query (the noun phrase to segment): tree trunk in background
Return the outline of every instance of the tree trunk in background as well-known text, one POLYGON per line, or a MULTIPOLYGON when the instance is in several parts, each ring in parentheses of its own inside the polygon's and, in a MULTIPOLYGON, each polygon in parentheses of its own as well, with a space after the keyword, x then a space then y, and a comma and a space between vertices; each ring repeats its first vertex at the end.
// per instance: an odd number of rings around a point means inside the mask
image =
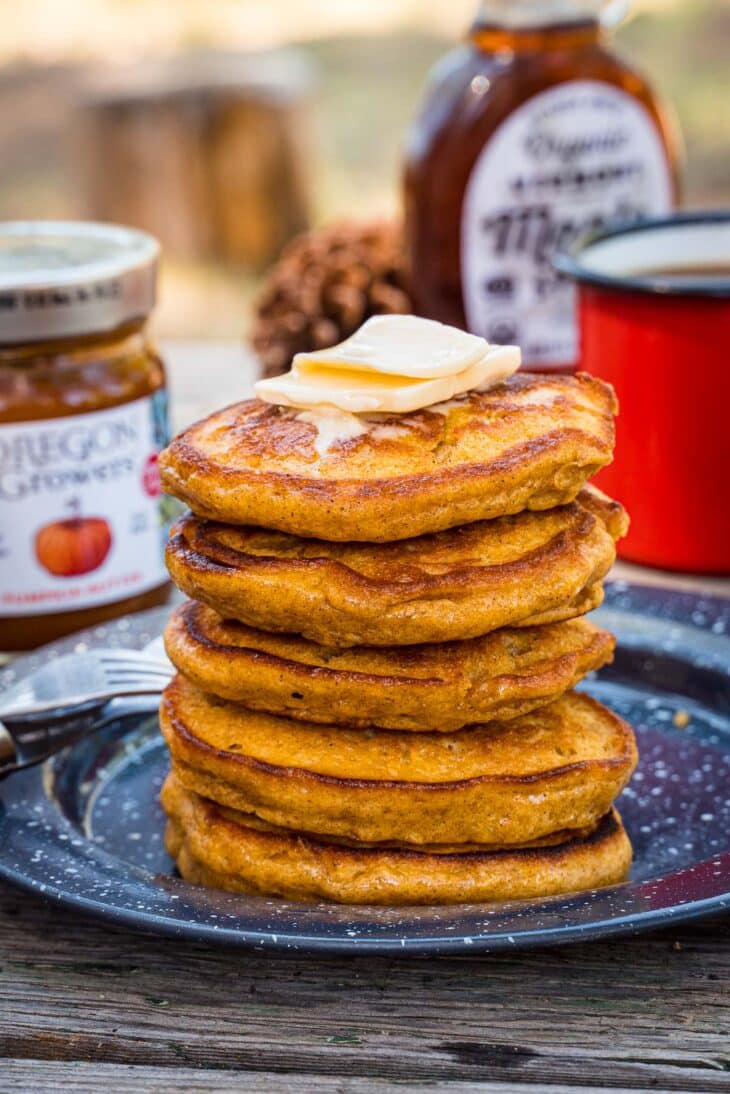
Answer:
POLYGON ((237 263, 242 262, 260 269, 268 265, 290 239, 308 226, 308 203, 310 151, 303 136, 307 129, 306 107, 302 104, 248 99, 221 94, 211 103, 206 144, 209 157, 208 170, 215 238, 223 258, 237 263))
POLYGON ((81 207, 83 216, 142 227, 158 237, 169 254, 180 258, 231 262, 257 270, 267 266, 291 237, 307 227, 311 151, 307 142, 310 82, 298 56, 285 53, 270 58, 253 56, 197 57, 124 71, 122 75, 90 88, 82 98, 73 128, 81 207))

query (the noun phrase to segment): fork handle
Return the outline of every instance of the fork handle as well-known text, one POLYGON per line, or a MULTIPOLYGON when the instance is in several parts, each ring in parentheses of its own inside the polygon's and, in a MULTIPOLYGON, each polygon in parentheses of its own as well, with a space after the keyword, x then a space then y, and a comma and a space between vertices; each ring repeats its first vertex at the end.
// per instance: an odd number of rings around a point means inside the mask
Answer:
POLYGON ((150 715, 158 710, 160 694, 155 691, 152 704, 149 696, 126 696, 65 709, 50 716, 46 713, 39 715, 4 714, 0 726, 0 779, 14 772, 41 762, 92 733, 100 730, 116 720, 136 713, 150 715))
POLYGON ((14 740, 9 731, 1 721, 0 723, 0 774, 4 771, 6 767, 14 766, 17 762, 17 752, 14 740))
POLYGON ((39 716, 5 714, 0 724, 0 776, 46 759, 86 734, 99 723, 99 714, 105 703, 98 703, 91 707, 86 706, 80 711, 78 707, 70 709, 51 717, 46 714, 39 716))

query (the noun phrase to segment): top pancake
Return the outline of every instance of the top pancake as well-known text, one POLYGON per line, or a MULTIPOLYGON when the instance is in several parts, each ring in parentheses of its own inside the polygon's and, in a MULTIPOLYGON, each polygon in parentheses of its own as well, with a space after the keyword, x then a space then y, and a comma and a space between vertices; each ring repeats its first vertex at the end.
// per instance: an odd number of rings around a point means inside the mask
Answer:
POLYGON ((529 509, 542 510, 572 502, 588 478, 611 460, 614 439, 613 418, 617 408, 611 387, 588 376, 540 376, 521 373, 485 392, 474 392, 434 407, 402 415, 361 416, 357 421, 365 432, 336 440, 319 455, 322 439, 311 415, 253 400, 233 405, 188 428, 159 456, 164 489, 187 503, 197 516, 234 524, 253 525, 326 540, 384 542, 408 538, 529 509))

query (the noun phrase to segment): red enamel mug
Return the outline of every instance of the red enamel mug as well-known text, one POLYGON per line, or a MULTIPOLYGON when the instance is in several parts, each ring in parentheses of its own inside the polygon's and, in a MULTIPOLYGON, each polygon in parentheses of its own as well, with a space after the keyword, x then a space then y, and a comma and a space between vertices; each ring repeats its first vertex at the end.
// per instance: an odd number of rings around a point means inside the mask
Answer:
POLYGON ((614 462, 596 477, 595 484, 623 503, 631 516, 631 529, 618 548, 622 558, 647 565, 688 572, 730 574, 730 211, 678 215, 603 231, 578 244, 571 253, 557 256, 556 267, 578 283, 580 368, 613 384, 620 403, 614 462))

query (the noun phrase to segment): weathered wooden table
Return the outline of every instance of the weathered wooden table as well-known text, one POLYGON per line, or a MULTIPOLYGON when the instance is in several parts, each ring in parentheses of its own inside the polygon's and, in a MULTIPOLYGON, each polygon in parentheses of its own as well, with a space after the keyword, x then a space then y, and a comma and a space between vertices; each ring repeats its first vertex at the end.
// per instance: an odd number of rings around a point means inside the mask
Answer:
MULTIPOLYGON (((455 1094, 482 1086, 496 1094, 522 1090, 543 1094, 567 1090, 730 1091, 730 918, 718 917, 635 938, 488 957, 428 959, 324 959, 226 951, 136 934, 88 921, 6 888, 0 895, 0 1091, 213 1091, 366 1091, 408 1084, 417 1089, 442 1086, 455 1094)), ((169 346, 177 425, 247 391, 251 365, 236 346, 169 346)), ((656 575, 623 567, 622 574, 640 580, 659 580, 656 575)), ((728 582, 697 582, 709 591, 730 592, 728 582)))

